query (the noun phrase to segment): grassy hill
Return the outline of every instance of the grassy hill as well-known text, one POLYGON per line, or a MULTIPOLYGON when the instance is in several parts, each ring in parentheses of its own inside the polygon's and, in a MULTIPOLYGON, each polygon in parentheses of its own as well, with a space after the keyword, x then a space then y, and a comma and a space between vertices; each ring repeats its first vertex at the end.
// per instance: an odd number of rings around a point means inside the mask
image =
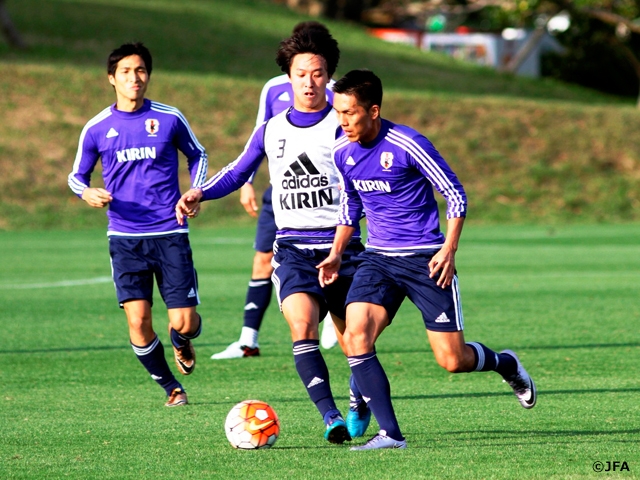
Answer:
MULTIPOLYGON (((31 47, 27 52, 13 52, 0 42, 0 206, 0 229, 51 227, 72 228, 105 224, 104 214, 89 208, 72 195, 65 182, 76 152, 78 136, 84 123, 115 98, 104 73, 107 52, 127 40, 143 40, 154 53, 154 72, 148 97, 179 107, 210 154, 210 173, 237 157, 253 127, 260 88, 266 79, 279 73, 273 59, 278 43, 302 17, 271 2, 252 0, 143 0, 115 1, 79 0, 8 0, 7 8, 31 47)), ((637 135, 640 117, 630 101, 555 82, 515 78, 369 37, 360 26, 326 22, 341 46, 342 56, 337 76, 353 68, 368 67, 380 75, 386 88, 383 115, 395 121, 408 124, 427 134, 459 174, 469 194, 471 219, 476 222, 515 222, 540 223, 640 220, 640 141, 637 135)), ((244 218, 235 195, 209 204, 199 224, 213 223, 222 216, 244 218)), ((258 181, 263 185, 268 181, 263 171, 258 181)))

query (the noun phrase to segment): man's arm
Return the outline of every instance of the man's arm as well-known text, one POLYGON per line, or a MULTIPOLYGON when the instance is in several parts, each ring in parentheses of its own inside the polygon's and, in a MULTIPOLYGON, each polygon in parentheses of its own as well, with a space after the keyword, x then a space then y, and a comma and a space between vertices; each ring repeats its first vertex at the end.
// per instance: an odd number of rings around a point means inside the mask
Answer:
POLYGON ((446 213, 447 219, 457 217, 465 217, 467 210, 467 199, 465 191, 461 183, 453 171, 431 142, 425 136, 419 135, 411 139, 414 143, 417 155, 411 157, 413 164, 430 182, 435 188, 445 199, 447 203, 447 209, 446 213))
POLYGON ((192 188, 181 197, 175 208, 177 221, 181 226, 184 222, 184 217, 192 217, 197 215, 197 202, 221 198, 240 188, 250 177, 257 168, 265 155, 263 140, 264 125, 254 131, 248 141, 242 154, 234 161, 229 164, 198 188, 192 188))
POLYGON ((254 189, 252 183, 246 182, 240 189, 240 202, 248 214, 256 219, 258 216, 257 211, 259 210, 254 189))
POLYGON ((110 193, 106 190, 102 188, 96 188, 88 187, 83 190, 81 196, 82 200, 92 207, 97 208, 103 208, 109 204, 113 199, 110 193))
POLYGON ((451 285, 455 272, 455 255, 457 251, 460 238, 464 222, 464 217, 449 218, 447 224, 447 231, 446 240, 442 248, 434 255, 429 263, 430 273, 430 278, 435 278, 440 271, 439 277, 436 283, 440 287, 445 288, 451 285))
POLYGON ((192 185, 192 187, 200 187, 206 180, 208 168, 208 159, 205 148, 200 144, 185 117, 181 114, 177 116, 177 127, 175 139, 175 144, 179 150, 183 152, 187 158, 192 185))
POLYGON ((336 228, 336 232, 331 250, 327 258, 315 267, 319 270, 319 284, 323 287, 334 282, 337 278, 341 263, 342 255, 350 241, 356 227, 352 227, 344 225, 338 225, 336 228))
POLYGON ((333 150, 332 155, 337 170, 340 188, 340 204, 339 219, 331 251, 327 258, 315 267, 319 269, 319 282, 322 287, 334 282, 337 278, 341 263, 342 255, 350 241, 362 214, 362 203, 360 197, 349 178, 345 175, 341 168, 342 163, 339 158, 339 152, 333 150))
POLYGON ((243 151, 238 158, 223 168, 201 186, 202 194, 201 201, 211 200, 224 197, 243 186, 258 168, 266 154, 263 141, 265 124, 254 130, 251 136, 247 142, 243 151))
POLYGON ((447 203, 447 233, 445 242, 440 250, 434 255, 429 264, 431 278, 438 276, 437 285, 443 288, 448 287, 452 283, 455 272, 455 257, 467 210, 467 201, 466 194, 462 185, 453 171, 433 145, 426 137, 419 135, 412 139, 415 143, 421 161, 414 160, 414 166, 419 169, 445 199, 447 203))
POLYGON ((68 185, 73 192, 90 206, 96 208, 103 208, 113 200, 111 193, 102 188, 94 188, 90 187, 91 176, 99 158, 100 154, 86 125, 80 136, 78 148, 72 171, 68 176, 68 185))
POLYGON ((199 212, 199 204, 202 198, 202 190, 199 188, 192 188, 181 196, 175 207, 176 219, 179 225, 185 225, 185 217, 190 218, 194 218, 199 212))

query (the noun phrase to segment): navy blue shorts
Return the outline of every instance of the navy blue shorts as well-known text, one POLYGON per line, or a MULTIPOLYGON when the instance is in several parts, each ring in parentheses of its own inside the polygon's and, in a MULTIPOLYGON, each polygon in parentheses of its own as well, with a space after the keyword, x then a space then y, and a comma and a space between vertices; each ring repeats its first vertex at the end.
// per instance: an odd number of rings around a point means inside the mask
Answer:
POLYGON ((463 330, 463 318, 458 288, 458 279, 455 275, 451 285, 444 289, 436 285, 437 278, 429 278, 429 262, 434 254, 419 254, 408 256, 387 256, 367 251, 359 256, 360 263, 347 298, 346 303, 365 302, 383 306, 392 321, 406 296, 420 309, 426 329, 434 331, 451 332, 463 330))
POLYGON ((109 245, 113 278, 115 283, 118 301, 122 307, 125 302, 132 300, 146 300, 153 304, 153 293, 154 275, 157 282, 159 291, 168 309, 197 306, 199 302, 197 275, 193 264, 191 248, 187 234, 179 233, 160 237, 142 237, 138 238, 109 236, 109 245))
POLYGON ((258 217, 256 236, 253 247, 257 251, 265 253, 273 251, 273 244, 275 240, 277 229, 272 204, 272 186, 270 185, 265 191, 262 200, 262 207, 258 217))
POLYGON ((297 242, 279 239, 275 245, 275 254, 272 263, 274 270, 272 277, 273 284, 275 285, 279 303, 290 295, 301 292, 313 295, 317 298, 320 304, 320 319, 324 318, 328 310, 340 318, 344 319, 347 293, 351 285, 353 277, 356 272, 358 254, 365 250, 360 242, 351 242, 343 255, 339 278, 333 283, 322 288, 319 283, 318 276, 319 272, 316 266, 328 256, 330 248, 317 249, 299 248, 293 245, 297 242))

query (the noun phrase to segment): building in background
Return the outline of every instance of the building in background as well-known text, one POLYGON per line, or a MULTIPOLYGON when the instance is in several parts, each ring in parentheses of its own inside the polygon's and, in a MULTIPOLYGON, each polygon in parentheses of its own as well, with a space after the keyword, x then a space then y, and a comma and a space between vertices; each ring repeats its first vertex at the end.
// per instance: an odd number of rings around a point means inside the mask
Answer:
MULTIPOLYGON (((422 50, 440 52, 460 60, 466 61, 500 70, 504 68, 508 63, 525 44, 533 32, 522 29, 505 29, 502 34, 492 33, 474 33, 463 30, 453 33, 435 33, 396 28, 372 28, 368 30, 371 35, 387 41, 411 45, 422 50)), ((551 51, 561 53, 564 49, 557 40, 546 32, 543 37, 516 71, 517 75, 537 78, 541 76, 540 59, 542 54, 551 51)))

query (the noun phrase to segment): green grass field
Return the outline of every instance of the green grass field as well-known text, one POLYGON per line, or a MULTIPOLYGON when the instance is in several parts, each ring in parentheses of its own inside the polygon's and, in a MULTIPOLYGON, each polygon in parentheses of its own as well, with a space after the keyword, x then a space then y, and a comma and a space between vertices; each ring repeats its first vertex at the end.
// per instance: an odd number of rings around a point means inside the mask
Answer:
MULTIPOLYGON (((351 478, 355 479, 472 478, 640 478, 640 381, 640 304, 638 297, 640 266, 640 226, 509 227, 467 227, 457 259, 468 340, 481 341, 495 349, 514 348, 539 386, 538 405, 529 412, 521 408, 509 388, 493 373, 452 375, 437 366, 428 348, 421 320, 414 306, 407 302, 376 347, 390 378, 396 410, 409 445, 406 451, 351 452, 344 446, 329 445, 322 437, 323 424, 295 373, 286 323, 272 303, 260 337, 261 358, 214 362, 207 358, 237 338, 252 255, 253 226, 230 226, 204 230, 194 225, 191 238, 200 279, 204 332, 195 344, 200 359, 195 373, 183 381, 192 405, 183 408, 165 409, 163 392, 144 372, 128 345, 125 315, 117 308, 110 273, 105 231, 0 232, 0 309, 3 321, 0 342, 0 478, 351 478), (281 437, 270 451, 235 451, 227 442, 222 426, 227 412, 237 401, 250 398, 267 400, 278 412, 282 424, 281 437), (628 471, 594 473, 592 466, 596 462, 627 462, 628 471)), ((339 406, 347 408, 348 367, 343 355, 336 349, 325 352, 339 406)), ((161 299, 156 300, 156 330, 167 347, 166 317, 161 299)))

